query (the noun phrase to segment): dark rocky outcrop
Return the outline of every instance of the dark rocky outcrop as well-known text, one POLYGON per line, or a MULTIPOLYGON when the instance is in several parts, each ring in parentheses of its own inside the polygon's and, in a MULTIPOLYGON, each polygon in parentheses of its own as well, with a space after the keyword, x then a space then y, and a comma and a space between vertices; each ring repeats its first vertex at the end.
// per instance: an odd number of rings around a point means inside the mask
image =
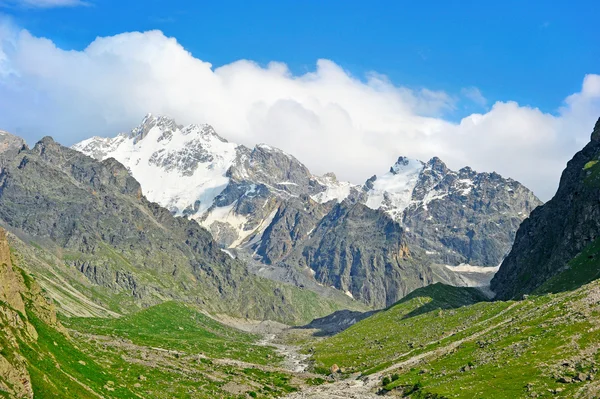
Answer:
POLYGON ((491 287, 500 299, 515 298, 532 291, 565 268, 567 263, 600 235, 600 156, 600 118, 596 124, 589 143, 569 161, 561 177, 559 187, 555 195, 550 201, 534 210, 528 218, 521 225, 517 233, 513 247, 491 283, 491 287))

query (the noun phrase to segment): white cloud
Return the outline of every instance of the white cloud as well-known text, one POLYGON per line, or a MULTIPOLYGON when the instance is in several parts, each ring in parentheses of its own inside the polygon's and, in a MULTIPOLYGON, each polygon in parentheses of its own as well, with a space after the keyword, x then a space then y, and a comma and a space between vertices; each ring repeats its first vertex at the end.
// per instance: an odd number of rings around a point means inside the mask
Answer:
POLYGON ((5 0, 0 2, 0 6, 19 6, 33 8, 46 8, 67 7, 84 6, 90 4, 86 2, 81 0, 5 0))
POLYGON ((561 171, 570 157, 585 144, 600 112, 600 75, 589 75, 584 79, 581 91, 569 96, 554 115, 512 102, 496 102, 485 114, 473 114, 456 123, 443 120, 443 112, 456 107, 456 96, 428 89, 414 90, 395 85, 383 76, 373 73, 361 81, 330 60, 318 60, 314 71, 301 75, 293 75, 283 63, 272 63, 264 67, 244 59, 215 69, 208 63, 195 58, 172 38, 167 38, 159 31, 126 33, 111 37, 98 38, 83 51, 64 51, 49 40, 32 36, 28 31, 0 28, 0 127, 22 135, 31 142, 47 134, 68 145, 92 135, 110 135, 129 130, 148 112, 171 115, 181 123, 206 122, 214 125, 219 133, 230 140, 248 145, 266 142, 293 154, 318 173, 333 171, 341 178, 359 182, 376 173, 384 173, 400 154, 425 160, 436 154, 454 168, 468 165, 480 171, 494 171, 520 180, 545 200, 553 194, 561 171))

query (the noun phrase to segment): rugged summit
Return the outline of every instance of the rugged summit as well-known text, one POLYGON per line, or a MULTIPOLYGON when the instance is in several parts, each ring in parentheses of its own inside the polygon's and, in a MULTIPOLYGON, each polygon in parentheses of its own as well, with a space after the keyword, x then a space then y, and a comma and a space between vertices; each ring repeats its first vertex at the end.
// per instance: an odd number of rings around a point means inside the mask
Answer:
POLYGON ((341 199, 349 193, 351 185, 340 183, 330 177, 319 178, 312 175, 305 166, 292 156, 268 145, 260 144, 252 149, 229 142, 216 134, 213 128, 208 125, 191 125, 183 127, 170 118, 148 114, 139 126, 128 133, 109 139, 94 137, 72 147, 101 161, 112 157, 125 165, 131 173, 141 184, 148 199, 164 206, 177 215, 184 215, 197 220, 211 232, 216 240, 224 247, 237 247, 252 234, 259 233, 269 225, 265 222, 272 217, 281 201, 301 195, 318 195, 322 200, 341 199), (341 193, 334 192, 340 185, 348 189, 341 193))
POLYGON ((366 198, 363 203, 374 209, 382 209, 405 228, 408 245, 424 249, 429 260, 436 263, 455 265, 462 263, 485 266, 498 266, 508 251, 516 230, 521 222, 540 202, 530 190, 512 179, 506 179, 496 173, 478 173, 468 167, 455 171, 450 170, 439 158, 435 157, 425 163, 400 157, 387 173, 379 177, 375 176, 365 183, 366 198))
MULTIPOLYGON (((593 242, 600 234, 600 163, 600 118, 595 126, 589 143, 569 161, 561 177, 559 187, 554 197, 544 205, 537 208, 522 224, 517 233, 513 247, 491 283, 491 287, 501 299, 513 298, 532 291, 549 279, 566 268, 568 262, 593 242)), ((590 258, 597 256, 591 253, 590 258)))
MULTIPOLYGON (((181 126, 171 119, 149 115, 129 133, 109 139, 95 137, 75 145, 75 149, 101 160, 113 157, 123 163, 141 184, 144 195, 169 209, 174 214, 194 219, 207 228, 222 247, 245 252, 263 263, 294 268, 301 271, 310 269, 319 283, 334 286, 370 304, 384 305, 415 288, 431 281, 428 263, 455 265, 463 263, 482 266, 497 266, 508 252, 518 224, 541 202, 528 189, 512 179, 505 179, 495 173, 477 173, 468 167, 455 172, 436 157, 426 163, 402 157, 384 175, 371 177, 363 186, 338 181, 333 173, 315 177, 296 157, 262 143, 252 149, 228 142, 207 125, 181 126), (373 235, 360 238, 383 253, 355 257, 352 276, 364 275, 351 282, 340 273, 346 268, 331 263, 332 270, 325 272, 326 258, 309 255, 325 230, 328 234, 327 242, 339 251, 345 246, 343 225, 354 216, 361 213, 360 219, 370 218, 371 225, 396 224, 401 243, 419 256, 420 266, 414 266, 411 272, 390 273, 393 282, 376 283, 371 272, 373 259, 386 260, 400 242, 391 242, 390 236, 373 235), (384 242, 374 242, 373 237, 382 238, 384 242)), ((385 262, 376 261, 377 269, 386 270, 385 262)))
POLYGON ((15 152, 21 149, 25 145, 25 141, 21 138, 13 135, 7 132, 0 130, 0 153, 11 152, 15 152))

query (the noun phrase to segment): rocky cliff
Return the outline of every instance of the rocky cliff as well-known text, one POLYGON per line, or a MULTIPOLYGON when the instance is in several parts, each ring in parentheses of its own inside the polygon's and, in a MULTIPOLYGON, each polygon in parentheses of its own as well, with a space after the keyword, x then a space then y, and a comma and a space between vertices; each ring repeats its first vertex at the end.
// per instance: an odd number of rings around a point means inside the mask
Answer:
POLYGON ((517 232, 513 247, 491 283, 491 287, 500 299, 514 298, 530 292, 567 267, 567 263, 597 238, 600 234, 600 118, 595 126, 589 143, 569 161, 561 177, 559 187, 555 195, 550 201, 534 210, 522 224, 517 232))
POLYGON ((429 263, 416 253, 411 253, 402 228, 382 211, 371 209, 360 203, 343 202, 337 205, 323 218, 305 241, 299 246, 283 262, 291 267, 306 268, 314 274, 315 279, 325 285, 332 286, 369 305, 378 308, 388 306, 415 289, 433 283, 433 275, 429 263))

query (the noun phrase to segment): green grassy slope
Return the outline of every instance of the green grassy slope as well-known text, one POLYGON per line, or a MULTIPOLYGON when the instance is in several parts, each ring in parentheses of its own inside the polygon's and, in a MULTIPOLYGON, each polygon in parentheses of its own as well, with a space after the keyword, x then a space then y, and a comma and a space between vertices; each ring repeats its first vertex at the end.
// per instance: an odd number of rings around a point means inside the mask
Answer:
POLYGON ((189 305, 173 302, 168 302, 116 319, 90 318, 69 319, 64 321, 65 326, 83 333, 116 337, 126 339, 137 345, 198 354, 199 353, 209 357, 230 358, 260 364, 272 363, 276 356, 272 349, 267 347, 254 345, 259 337, 223 325, 196 310, 189 305))
POLYGON ((438 283, 415 291, 388 309, 381 311, 338 334, 314 345, 315 351, 315 368, 320 371, 327 371, 334 363, 350 372, 359 371, 365 373, 371 373, 387 366, 397 359, 401 354, 413 351, 431 341, 447 335, 453 334, 461 329, 463 325, 481 322, 505 309, 508 305, 503 303, 493 304, 478 304, 468 308, 456 309, 483 300, 483 296, 475 289, 463 289, 444 285, 438 283))
POLYGON ((600 282, 597 281, 573 291, 531 297, 519 302, 483 302, 458 308, 436 309, 414 313, 421 306, 434 303, 432 294, 415 292, 413 297, 358 323, 350 329, 314 345, 313 357, 318 370, 323 370, 335 363, 346 371, 354 371, 386 377, 381 387, 404 397, 419 398, 501 398, 554 397, 600 397, 600 384, 596 380, 600 358, 600 282))
POLYGON ((107 398, 133 398, 137 397, 127 386, 123 385, 112 371, 101 366, 79 349, 73 341, 69 340, 66 336, 37 318, 34 314, 30 313, 29 318, 39 334, 38 339, 32 343, 20 342, 20 353, 26 359, 33 389, 35 399, 68 398, 96 398, 100 395, 107 398))
POLYGON ((272 349, 253 345, 255 337, 223 326, 188 309, 184 305, 168 303, 122 320, 105 319, 106 325, 98 318, 85 324, 74 321, 73 326, 86 330, 105 333, 110 331, 134 338, 130 340, 118 336, 114 339, 71 330, 72 339, 30 313, 29 318, 39 335, 35 342, 19 342, 19 355, 25 357, 35 398, 138 398, 142 397, 165 398, 245 398, 252 394, 259 398, 277 397, 296 390, 300 381, 292 382, 292 376, 284 372, 231 362, 222 362, 211 357, 223 357, 230 355, 235 358, 256 363, 277 365, 280 358, 273 353, 272 349), (164 320, 157 319, 154 329, 151 316, 167 316, 164 320), (198 328, 196 333, 190 330, 180 330, 181 325, 185 328, 198 328), (166 351, 153 347, 154 343, 159 343, 166 351), (140 323, 127 326, 127 322, 140 323), (201 355, 197 349, 205 350, 201 355), (168 326, 174 322, 174 329, 168 326), (164 341, 159 340, 162 334, 164 341))

